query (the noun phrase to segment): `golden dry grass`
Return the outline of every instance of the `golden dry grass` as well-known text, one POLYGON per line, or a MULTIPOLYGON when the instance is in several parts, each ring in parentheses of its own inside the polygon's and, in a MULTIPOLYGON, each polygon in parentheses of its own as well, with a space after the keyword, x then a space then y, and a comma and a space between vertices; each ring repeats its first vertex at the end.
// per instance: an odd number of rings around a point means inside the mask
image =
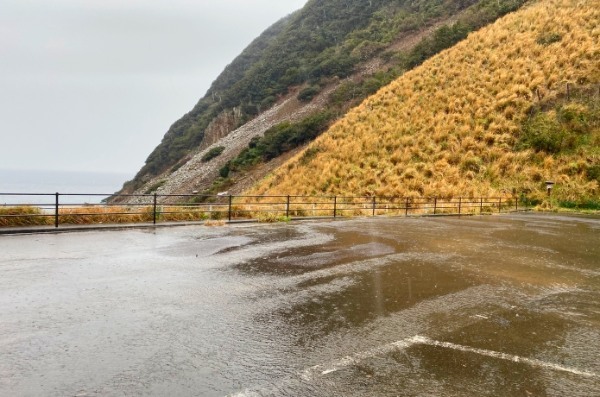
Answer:
POLYGON ((152 221, 152 206, 136 207, 114 206, 84 206, 82 207, 67 207, 59 209, 59 224, 116 224, 129 223, 148 222, 152 221))
POLYGON ((28 226, 51 225, 54 221, 49 217, 45 217, 41 209, 37 207, 23 206, 8 206, 6 207, 0 207, 0 227, 28 226))
MULTIPOLYGON (((471 197, 500 195, 526 189, 543 198, 545 179, 557 181, 556 193, 564 198, 599 197, 598 181, 586 179, 584 171, 573 171, 572 163, 583 162, 588 166, 600 163, 598 144, 570 153, 555 155, 515 149, 523 124, 536 101, 549 101, 564 94, 567 83, 589 86, 600 82, 600 3, 596 0, 540 0, 475 33, 454 47, 425 62, 421 67, 407 73, 360 104, 309 146, 316 155, 306 158, 300 153, 250 190, 248 194, 346 195, 471 197), (548 44, 539 39, 551 32, 561 39, 548 44)), ((595 130, 592 138, 599 142, 600 132, 595 130)))
MULTIPOLYGON (((109 206, 99 205, 97 206, 68 206, 59 208, 59 224, 81 225, 92 224, 116 224, 153 222, 153 206, 109 206)), ((0 208, 0 227, 54 225, 55 219, 53 210, 44 211, 36 206, 9 206, 0 208)), ((211 208, 209 213, 206 208, 199 208, 195 206, 160 206, 157 212, 157 221, 163 222, 176 221, 199 221, 211 218, 221 218, 226 210, 220 207, 211 208)))

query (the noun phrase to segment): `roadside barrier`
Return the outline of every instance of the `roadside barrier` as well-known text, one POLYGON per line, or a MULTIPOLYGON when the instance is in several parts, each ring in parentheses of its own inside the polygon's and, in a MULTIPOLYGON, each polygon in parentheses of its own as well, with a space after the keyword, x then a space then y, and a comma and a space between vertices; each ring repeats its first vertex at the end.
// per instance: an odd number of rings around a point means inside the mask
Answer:
POLYGON ((86 224, 107 224, 175 222, 212 220, 219 221, 255 220, 265 222, 271 222, 302 218, 325 217, 330 218, 364 216, 417 216, 440 215, 470 215, 520 211, 528 209, 524 197, 439 198, 332 196, 272 196, 172 194, 113 195, 105 194, 21 193, 0 193, 0 227, 47 225, 57 228, 61 225, 86 224), (100 204, 78 203, 77 198, 91 198, 104 199, 100 204))

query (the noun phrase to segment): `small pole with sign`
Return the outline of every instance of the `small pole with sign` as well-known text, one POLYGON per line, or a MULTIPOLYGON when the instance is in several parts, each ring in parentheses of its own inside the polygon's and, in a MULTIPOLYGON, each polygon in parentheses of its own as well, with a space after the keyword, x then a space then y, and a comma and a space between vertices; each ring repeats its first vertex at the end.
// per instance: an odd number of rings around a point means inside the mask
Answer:
POLYGON ((552 204, 550 200, 551 192, 555 182, 549 180, 545 182, 546 186, 547 194, 548 198, 548 202, 550 206, 551 209, 552 205, 552 204))
POLYGON ((556 183, 552 181, 546 181, 545 184, 546 184, 547 196, 549 197, 551 196, 551 192, 554 184, 556 183))

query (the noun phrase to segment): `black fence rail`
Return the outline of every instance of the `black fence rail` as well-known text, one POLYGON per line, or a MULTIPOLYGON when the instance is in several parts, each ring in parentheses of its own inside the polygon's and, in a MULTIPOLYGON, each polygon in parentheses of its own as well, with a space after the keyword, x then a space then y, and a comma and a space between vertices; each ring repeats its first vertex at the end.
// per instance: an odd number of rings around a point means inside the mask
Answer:
POLYGON ((150 223, 186 221, 218 221, 255 220, 268 222, 298 218, 324 217, 387 216, 464 215, 509 212, 527 209, 522 198, 510 197, 450 198, 363 197, 353 196, 287 196, 181 195, 151 194, 114 196, 106 194, 14 193, 0 193, 0 227, 47 225, 57 228, 61 225, 88 224, 150 223), (77 200, 94 198, 99 201, 109 196, 113 198, 110 202, 88 203, 77 200))

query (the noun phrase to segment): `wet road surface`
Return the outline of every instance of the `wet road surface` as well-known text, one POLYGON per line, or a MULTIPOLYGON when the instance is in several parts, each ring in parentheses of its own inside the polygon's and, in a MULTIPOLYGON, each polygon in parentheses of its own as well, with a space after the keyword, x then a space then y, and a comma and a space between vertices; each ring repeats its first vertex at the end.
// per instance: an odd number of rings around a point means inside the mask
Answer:
POLYGON ((286 224, 207 227, 0 237, 0 396, 119 396, 126 395, 229 396, 600 396, 600 218, 551 215, 525 214, 460 218, 384 218, 286 224))

